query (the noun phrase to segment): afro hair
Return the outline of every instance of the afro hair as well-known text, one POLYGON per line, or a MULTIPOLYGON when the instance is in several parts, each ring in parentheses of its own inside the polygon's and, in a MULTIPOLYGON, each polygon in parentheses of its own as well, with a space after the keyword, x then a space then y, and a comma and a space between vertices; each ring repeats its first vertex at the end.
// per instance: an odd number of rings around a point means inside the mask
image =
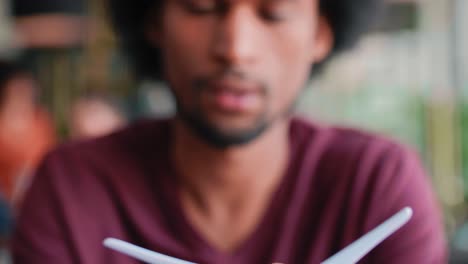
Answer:
MULTIPOLYGON (((109 0, 111 17, 114 29, 120 41, 120 45, 132 66, 137 78, 142 78, 161 79, 162 66, 161 63, 161 56, 156 48, 151 45, 145 34, 146 24, 149 14, 160 9, 164 0, 109 0)), ((357 42, 361 35, 371 28, 381 10, 383 0, 320 0, 320 12, 328 19, 334 33, 334 42, 332 50, 328 57, 314 67, 321 68, 333 56, 351 47, 357 42)))

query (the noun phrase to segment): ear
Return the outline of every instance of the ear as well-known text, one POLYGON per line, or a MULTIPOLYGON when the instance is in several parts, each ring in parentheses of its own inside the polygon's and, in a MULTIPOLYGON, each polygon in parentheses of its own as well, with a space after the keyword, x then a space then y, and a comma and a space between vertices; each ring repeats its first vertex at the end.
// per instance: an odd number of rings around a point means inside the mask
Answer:
POLYGON ((320 16, 317 26, 312 53, 311 56, 312 63, 317 63, 321 61, 327 57, 331 51, 334 41, 334 35, 329 22, 324 16, 320 16))

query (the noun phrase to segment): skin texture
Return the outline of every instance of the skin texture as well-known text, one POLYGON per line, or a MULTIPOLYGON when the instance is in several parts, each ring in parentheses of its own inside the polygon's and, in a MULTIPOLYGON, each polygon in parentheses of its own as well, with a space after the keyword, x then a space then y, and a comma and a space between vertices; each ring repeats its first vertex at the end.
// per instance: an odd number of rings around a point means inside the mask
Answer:
POLYGON ((326 21, 320 17, 317 0, 167 0, 160 16, 154 16, 148 27, 148 38, 162 51, 166 78, 176 98, 178 106, 178 115, 174 124, 173 150, 172 157, 180 176, 180 193, 185 212, 196 230, 216 248, 228 252, 233 251, 254 230, 282 176, 288 161, 288 114, 308 77, 312 65, 326 56, 332 45, 332 33, 326 21))

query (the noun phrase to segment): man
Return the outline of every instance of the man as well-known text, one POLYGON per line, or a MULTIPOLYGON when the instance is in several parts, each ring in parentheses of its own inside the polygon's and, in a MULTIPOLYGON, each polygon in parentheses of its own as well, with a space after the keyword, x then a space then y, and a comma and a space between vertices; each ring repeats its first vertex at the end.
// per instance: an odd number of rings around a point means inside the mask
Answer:
POLYGON ((368 255, 361 263, 442 263, 446 261, 444 241, 439 212, 420 164, 410 151, 388 140, 358 131, 313 124, 290 117, 290 112, 308 77, 312 66, 349 43, 364 21, 359 19, 373 11, 374 1, 290 0, 212 0, 120 1, 111 1, 118 30, 139 74, 161 78, 169 84, 177 102, 177 116, 171 120, 142 122, 105 138, 64 146, 52 153, 41 167, 25 202, 19 220, 13 247, 16 263, 133 263, 130 258, 103 248, 102 240, 107 237, 116 237, 149 249, 198 263, 319 263, 373 228, 405 206, 411 206, 415 213, 410 222, 368 255))

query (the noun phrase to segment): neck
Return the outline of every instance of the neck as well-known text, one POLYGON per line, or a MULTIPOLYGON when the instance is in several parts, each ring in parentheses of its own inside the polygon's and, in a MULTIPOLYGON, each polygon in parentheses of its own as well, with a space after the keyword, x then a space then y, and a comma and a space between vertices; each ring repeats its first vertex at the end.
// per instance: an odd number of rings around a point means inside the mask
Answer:
POLYGON ((223 149, 214 148, 195 136, 185 124, 175 120, 172 159, 180 177, 181 188, 191 196, 195 197, 199 202, 204 204, 214 200, 237 204, 243 200, 249 201, 256 196, 268 195, 276 188, 285 171, 289 158, 288 120, 278 121, 274 124, 253 142, 244 145, 223 149))

